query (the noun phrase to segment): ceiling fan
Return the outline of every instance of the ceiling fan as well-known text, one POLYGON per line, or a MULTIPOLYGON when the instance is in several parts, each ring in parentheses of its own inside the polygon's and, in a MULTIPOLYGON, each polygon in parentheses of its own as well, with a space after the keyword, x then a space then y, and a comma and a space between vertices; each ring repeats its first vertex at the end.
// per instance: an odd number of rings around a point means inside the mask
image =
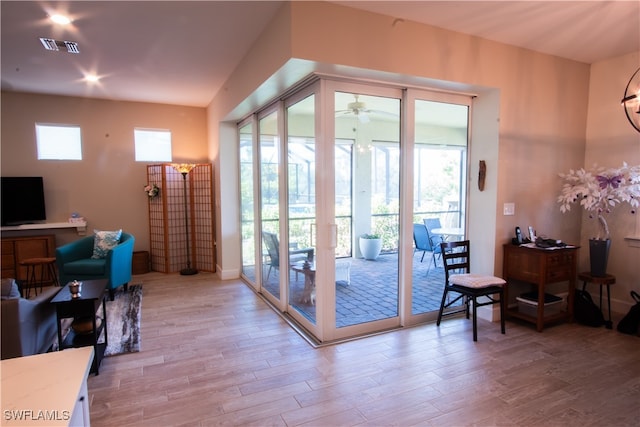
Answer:
POLYGON ((397 118, 398 116, 395 114, 380 110, 375 110, 367 108, 366 103, 359 100, 360 95, 354 94, 355 101, 347 104, 347 109, 341 110, 335 110, 336 117, 340 116, 351 115, 356 116, 361 123, 366 123, 370 122, 370 114, 378 114, 397 118))

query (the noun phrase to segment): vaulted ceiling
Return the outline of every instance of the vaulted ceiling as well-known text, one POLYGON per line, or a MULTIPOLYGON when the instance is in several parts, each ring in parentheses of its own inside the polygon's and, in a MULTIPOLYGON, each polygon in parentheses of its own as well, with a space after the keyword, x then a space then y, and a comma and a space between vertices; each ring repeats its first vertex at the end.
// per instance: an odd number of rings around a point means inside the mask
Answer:
MULTIPOLYGON (((1 59, 2 89, 16 91, 198 106, 206 106, 285 1, 69 1, 63 2, 1 1, 1 59), (78 42, 80 54, 45 51, 39 37, 78 42), (73 22, 64 29, 52 24, 47 17, 55 13, 67 13, 73 22), (88 85, 83 80, 83 72, 101 75, 100 84, 88 85)), ((414 21, 583 62, 590 63, 640 50, 640 1, 335 1, 334 3, 414 21)))

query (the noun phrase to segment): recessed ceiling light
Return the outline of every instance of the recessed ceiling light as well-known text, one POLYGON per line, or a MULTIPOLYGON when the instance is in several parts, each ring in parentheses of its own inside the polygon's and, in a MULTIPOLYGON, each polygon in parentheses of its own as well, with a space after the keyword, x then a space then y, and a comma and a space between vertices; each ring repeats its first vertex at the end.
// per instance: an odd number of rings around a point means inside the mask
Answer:
POLYGON ((67 25, 71 23, 71 19, 69 17, 59 14, 55 14, 50 16, 50 19, 55 23, 61 25, 67 25))
POLYGON ((100 76, 99 76, 95 74, 85 74, 84 78, 86 82, 93 83, 97 82, 100 80, 100 76))

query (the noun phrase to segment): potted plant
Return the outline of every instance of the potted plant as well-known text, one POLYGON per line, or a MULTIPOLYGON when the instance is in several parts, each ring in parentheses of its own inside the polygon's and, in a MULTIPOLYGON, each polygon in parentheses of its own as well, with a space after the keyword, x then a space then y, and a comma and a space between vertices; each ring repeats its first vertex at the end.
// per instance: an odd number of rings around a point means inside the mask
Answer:
POLYGON ((606 215, 612 211, 618 204, 627 203, 631 206, 631 213, 635 214, 640 203, 640 166, 629 166, 624 162, 622 167, 607 169, 595 166, 590 172, 584 169, 572 170, 565 174, 559 174, 564 182, 558 201, 561 205, 560 209, 563 213, 569 211, 573 204, 578 204, 590 213, 589 217, 597 219, 598 223, 598 232, 595 238, 590 238, 590 252, 591 274, 595 276, 604 276, 606 272, 606 266, 610 244, 610 235, 606 215))
POLYGON ((379 235, 375 234, 364 234, 360 236, 359 243, 359 247, 361 252, 363 256, 366 260, 375 260, 379 255, 381 250, 382 244, 382 240, 379 235))

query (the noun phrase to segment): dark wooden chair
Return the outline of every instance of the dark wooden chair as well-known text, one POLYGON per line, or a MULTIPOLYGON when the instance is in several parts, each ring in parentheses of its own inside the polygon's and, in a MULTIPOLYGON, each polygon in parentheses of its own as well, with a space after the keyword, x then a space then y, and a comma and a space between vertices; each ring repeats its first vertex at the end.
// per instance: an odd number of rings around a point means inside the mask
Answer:
POLYGON ((507 282, 503 279, 495 276, 470 274, 470 243, 468 239, 463 241, 444 242, 440 244, 445 273, 445 283, 442 300, 437 319, 437 325, 439 326, 443 316, 465 312, 467 320, 469 316, 471 303, 473 316, 473 340, 477 342, 477 307, 496 304, 500 304, 500 311, 501 333, 505 335, 505 319, 506 305, 504 289, 507 282), (462 305, 459 309, 443 312, 448 308, 462 299, 462 305), (450 301, 446 301, 450 291, 459 294, 450 301), (479 297, 485 297, 478 301, 479 297))

